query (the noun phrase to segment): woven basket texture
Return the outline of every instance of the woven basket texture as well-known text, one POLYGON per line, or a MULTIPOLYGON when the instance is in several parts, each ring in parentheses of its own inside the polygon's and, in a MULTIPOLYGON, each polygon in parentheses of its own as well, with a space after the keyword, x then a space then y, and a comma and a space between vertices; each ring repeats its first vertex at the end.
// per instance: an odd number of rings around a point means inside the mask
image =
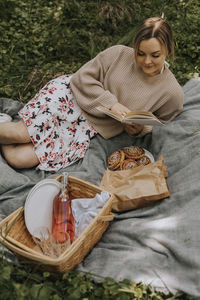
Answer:
MULTIPOLYGON (((111 211, 112 207, 113 197, 111 194, 110 197, 99 213, 80 236, 57 258, 52 258, 46 255, 44 255, 31 236, 26 227, 24 219, 24 208, 21 207, 15 211, 1 222, 0 223, 0 242, 13 252, 21 260, 25 263, 37 265, 40 270, 58 273, 63 273, 68 272, 74 268, 78 264, 83 261, 84 258, 101 238, 103 233, 105 232, 109 224, 109 222, 113 220, 114 216, 111 211)), ((88 182, 72 176, 68 176, 68 190, 73 198, 93 198, 97 193, 101 193, 102 189, 88 182)), ((58 176, 55 180, 61 181, 62 176, 58 176)))

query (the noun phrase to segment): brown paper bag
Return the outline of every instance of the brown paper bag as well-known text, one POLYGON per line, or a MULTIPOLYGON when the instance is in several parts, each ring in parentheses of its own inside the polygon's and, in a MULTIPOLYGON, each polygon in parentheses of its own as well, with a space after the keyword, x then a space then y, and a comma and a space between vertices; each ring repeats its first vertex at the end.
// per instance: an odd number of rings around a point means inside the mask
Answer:
POLYGON ((106 170, 102 179, 101 183, 101 187, 107 191, 113 194, 115 199, 113 203, 112 210, 115 211, 125 211, 143 207, 148 205, 156 201, 170 196, 170 194, 166 180, 168 174, 168 170, 166 164, 165 166, 162 156, 157 161, 149 164, 145 166, 140 166, 133 169, 118 171, 114 171, 106 170))

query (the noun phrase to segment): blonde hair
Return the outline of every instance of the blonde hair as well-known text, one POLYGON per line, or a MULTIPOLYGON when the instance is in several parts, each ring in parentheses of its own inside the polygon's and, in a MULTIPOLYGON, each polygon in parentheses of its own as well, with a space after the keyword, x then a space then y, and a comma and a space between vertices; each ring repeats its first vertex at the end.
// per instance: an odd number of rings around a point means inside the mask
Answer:
POLYGON ((166 51, 167 55, 167 56, 172 55, 173 58, 174 56, 174 50, 173 35, 171 27, 167 21, 162 17, 153 17, 145 20, 143 24, 141 25, 137 31, 133 40, 133 47, 135 50, 136 55, 137 55, 139 47, 140 44, 142 40, 147 40, 151 38, 155 38, 159 40, 159 41, 164 47, 166 51))

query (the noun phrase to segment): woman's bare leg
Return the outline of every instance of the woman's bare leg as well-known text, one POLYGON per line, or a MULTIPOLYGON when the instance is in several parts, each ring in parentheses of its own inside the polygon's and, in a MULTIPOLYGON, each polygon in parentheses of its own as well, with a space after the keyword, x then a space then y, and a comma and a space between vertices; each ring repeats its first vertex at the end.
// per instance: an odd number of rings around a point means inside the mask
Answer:
POLYGON ((17 169, 26 168, 30 168, 35 166, 39 164, 39 162, 38 158, 35 153, 33 148, 33 144, 31 143, 26 143, 28 144, 12 145, 3 145, 1 146, 3 155, 6 160, 8 163, 8 164, 17 169))
POLYGON ((0 144, 7 144, 5 145, 14 144, 19 144, 30 143, 31 141, 28 131, 25 125, 23 120, 21 120, 17 122, 6 122, 0 123, 0 144))

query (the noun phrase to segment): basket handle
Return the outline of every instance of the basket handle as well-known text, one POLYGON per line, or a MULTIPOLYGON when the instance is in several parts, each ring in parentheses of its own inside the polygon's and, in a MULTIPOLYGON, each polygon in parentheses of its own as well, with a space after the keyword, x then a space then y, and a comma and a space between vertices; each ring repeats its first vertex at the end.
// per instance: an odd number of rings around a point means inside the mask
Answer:
POLYGON ((98 219, 99 222, 108 222, 113 220, 114 218, 114 214, 112 212, 108 215, 104 216, 99 216, 98 219))

